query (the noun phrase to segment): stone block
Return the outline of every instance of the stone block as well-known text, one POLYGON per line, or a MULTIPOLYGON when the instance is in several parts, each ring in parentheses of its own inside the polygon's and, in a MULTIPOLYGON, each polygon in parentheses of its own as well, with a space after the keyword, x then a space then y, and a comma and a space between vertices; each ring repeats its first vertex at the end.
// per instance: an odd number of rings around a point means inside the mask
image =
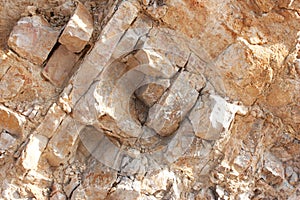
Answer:
POLYGON ((81 52, 84 48, 90 39, 92 35, 94 29, 93 26, 93 19, 91 15, 85 6, 83 6, 79 1, 78 4, 74 14, 73 15, 66 26, 62 34, 59 39, 59 42, 64 45, 65 45, 67 49, 73 52, 81 52))
POLYGON ((22 137, 23 135, 23 125, 24 125, 26 121, 25 117, 24 117, 9 109, 4 106, 0 105, 0 130, 3 129, 14 135, 18 137, 22 137))
POLYGON ((157 102, 163 94, 170 84, 169 80, 165 80, 164 85, 159 85, 154 83, 148 84, 139 88, 139 89, 135 91, 135 95, 143 102, 149 107, 153 106, 153 104, 157 102))
MULTIPOLYGON (((1 154, 9 149, 14 146, 16 139, 17 138, 15 138, 9 134, 4 131, 1 133, 0 134, 0 154, 1 154)), ((1 159, 1 155, 0 157, 1 159)))
POLYGON ((22 165, 25 169, 29 170, 33 170, 37 169, 38 164, 40 157, 44 150, 48 142, 48 138, 44 136, 37 134, 36 134, 31 137, 28 144, 27 145, 25 150, 22 155, 21 159, 22 165))
POLYGON ((172 78, 177 72, 178 69, 164 56, 164 54, 159 52, 152 49, 142 49, 144 50, 140 50, 134 55, 137 60, 138 60, 140 64, 136 69, 141 71, 145 74, 155 77, 172 78))
POLYGON ((134 20, 138 14, 138 9, 131 3, 127 1, 123 1, 120 5, 117 12, 111 18, 103 29, 100 36, 98 41, 95 44, 93 48, 85 58, 78 70, 76 74, 71 78, 73 89, 70 98, 72 105, 73 106, 78 100, 88 89, 93 81, 100 73, 107 64, 123 34, 134 20), (115 30, 119 30, 116 34, 115 30))
POLYGON ((159 135, 163 136, 167 136, 173 133, 179 127, 180 123, 185 116, 195 103, 197 99, 199 94, 189 82, 190 73, 186 72, 182 72, 177 77, 167 93, 164 94, 158 102, 154 106, 150 108, 148 118, 146 125, 154 129, 159 135), (185 82, 187 84, 181 84, 185 82))
POLYGON ((62 85, 66 79, 70 77, 70 74, 73 68, 79 57, 79 56, 70 51, 65 47, 62 45, 57 48, 49 60, 46 66, 43 71, 43 75, 53 84, 58 87, 62 85))
POLYGON ((25 58, 32 62, 40 65, 47 59, 48 55, 56 43, 58 38, 59 32, 52 29, 47 21, 43 18, 39 16, 34 16, 30 17, 25 17, 20 19, 17 24, 13 29, 10 35, 8 42, 8 46, 20 55, 20 56, 25 58))
POLYGON ((234 119, 236 113, 243 114, 243 115, 247 113, 247 109, 245 107, 238 105, 229 103, 221 97, 216 95, 203 95, 197 102, 193 109, 189 114, 189 118, 193 126, 195 133, 195 135, 203 139, 212 140, 217 140, 220 136, 222 131, 229 130, 230 125, 234 119))
POLYGON ((67 117, 61 124, 55 134, 50 140, 47 147, 46 158, 51 166, 58 166, 62 163, 65 163, 73 154, 76 149, 76 142, 78 138, 79 131, 83 128, 80 124, 70 117, 67 117))

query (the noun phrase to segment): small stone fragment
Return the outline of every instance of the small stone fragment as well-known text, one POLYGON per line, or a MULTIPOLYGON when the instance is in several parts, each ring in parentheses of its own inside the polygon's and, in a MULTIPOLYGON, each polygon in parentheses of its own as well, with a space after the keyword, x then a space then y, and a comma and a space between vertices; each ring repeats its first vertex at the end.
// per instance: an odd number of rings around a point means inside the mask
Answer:
POLYGON ((75 54, 66 49, 67 48, 62 45, 60 45, 56 51, 52 55, 43 71, 43 75, 52 83, 56 86, 62 86, 62 85, 67 78, 70 77, 70 74, 73 68, 79 57, 75 54))
POLYGON ((0 130, 3 129, 14 135, 18 137, 22 137, 23 135, 23 125, 24 125, 26 121, 25 117, 22 116, 9 109, 4 106, 0 105, 0 130))
POLYGON ((36 134, 31 137, 29 142, 26 147, 26 148, 22 155, 21 160, 23 167, 28 170, 33 170, 37 169, 38 164, 40 157, 46 146, 48 142, 48 138, 47 138, 44 136, 36 134))
POLYGON ((25 17, 20 19, 17 24, 14 28, 10 35, 8 42, 9 47, 11 48, 21 56, 31 61, 32 62, 40 65, 47 59, 48 55, 54 46, 58 38, 59 32, 52 29, 47 21, 43 18, 39 16, 34 16, 30 17, 25 17))
POLYGON ((81 52, 90 39, 92 35, 93 31, 93 19, 86 7, 79 2, 78 1, 77 9, 76 9, 74 14, 71 18, 59 39, 59 42, 64 45, 65 45, 67 49, 73 52, 81 52))

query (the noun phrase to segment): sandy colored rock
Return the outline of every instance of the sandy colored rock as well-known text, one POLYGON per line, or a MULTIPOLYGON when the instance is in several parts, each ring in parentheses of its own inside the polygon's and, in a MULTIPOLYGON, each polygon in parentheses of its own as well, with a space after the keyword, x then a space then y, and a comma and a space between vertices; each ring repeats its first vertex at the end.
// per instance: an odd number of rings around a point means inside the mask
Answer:
POLYGON ((192 85, 189 84, 189 72, 182 72, 177 77, 167 93, 162 96, 160 100, 152 107, 150 108, 147 123, 146 121, 147 126, 153 128, 156 132, 162 136, 167 136, 171 134, 178 128, 181 121, 192 107, 195 103, 198 97, 198 92, 194 89, 192 85), (180 84, 185 83, 187 84, 180 84))
POLYGON ((23 137, 23 127, 26 122, 26 118, 11 110, 2 105, 0 105, 0 130, 4 129, 5 130, 9 132, 11 134, 18 137, 23 137))
POLYGON ((37 169, 38 163, 41 155, 46 147, 48 140, 49 139, 44 136, 36 134, 31 137, 27 146, 26 147, 26 148, 22 155, 21 160, 24 169, 29 170, 33 170, 37 169))
POLYGON ((300 141, 299 76, 300 44, 299 1, 282 1, 275 3, 271 0, 234 1, 226 0, 204 1, 188 0, 146 0, 108 1, 85 0, 80 2, 68 0, 10 1, 0 1, 0 199, 69 199, 73 200, 88 199, 143 199, 147 200, 166 199, 280 199, 299 200, 300 141), (59 30, 65 40, 65 45, 57 43, 58 32, 52 30, 59 30), (9 43, 8 49, 2 45, 9 43), (40 68, 45 62, 45 69, 40 68))
POLYGON ((83 49, 89 41, 92 35, 94 29, 93 24, 93 19, 91 15, 85 6, 79 2, 78 3, 75 12, 66 26, 64 30, 59 39, 59 42, 64 45, 68 50, 73 52, 77 52, 77 53, 83 50, 83 49))
POLYGON ((48 144, 47 146, 46 153, 45 155, 48 162, 53 166, 58 166, 62 163, 66 163, 70 157, 73 150, 75 148, 78 137, 79 132, 82 128, 82 126, 71 118, 72 117, 67 117, 67 118, 63 120, 61 125, 57 130, 54 136, 50 139, 48 144))
POLYGON ((34 16, 30 17, 25 17, 20 19, 17 24, 14 28, 10 35, 8 42, 9 47, 11 48, 21 56, 25 58, 34 63, 41 65, 47 58, 50 52, 56 43, 58 38, 59 32, 52 29, 48 23, 43 17, 39 16, 34 16))
POLYGON ((166 89, 168 88, 170 83, 167 80, 165 85, 161 85, 151 84, 140 87, 139 89, 135 91, 136 96, 142 101, 149 107, 153 106, 154 102, 155 104, 163 94, 166 89))
POLYGON ((67 78, 69 78, 71 74, 70 74, 73 68, 79 57, 73 53, 68 50, 62 45, 60 45, 55 51, 47 63, 44 69, 43 70, 43 74, 50 82, 56 86, 60 87, 65 82, 67 78))
POLYGON ((48 111, 42 123, 37 127, 36 132, 40 134, 41 135, 48 137, 46 138, 51 138, 54 134, 61 123, 65 118, 66 114, 61 108, 61 107, 56 104, 53 104, 48 111))
POLYGON ((71 78, 73 90, 70 98, 73 106, 78 100, 86 91, 89 87, 92 82, 100 73, 107 64, 115 49, 115 48, 123 34, 134 20, 138 13, 138 8, 130 2, 126 1, 119 6, 118 11, 108 22, 102 31, 100 36, 101 40, 98 40, 93 48, 85 58, 79 68, 78 72, 71 78), (99 67, 95 67, 96 64, 99 67), (88 79, 85 77, 89 77, 88 79))
POLYGON ((23 76, 24 72, 23 69, 18 67, 12 67, 8 69, 8 70, 0 81, 0 101, 2 102, 6 100, 14 97, 19 93, 23 86, 25 82, 24 75, 23 76))
POLYGON ((11 135, 3 131, 0 134, 0 151, 2 155, 5 151, 6 151, 13 147, 15 142, 16 142, 16 139, 11 135))
POLYGON ((219 138, 222 132, 228 130, 231 123, 234 118, 234 115, 238 112, 241 114, 247 114, 247 109, 243 107, 233 104, 226 102, 226 100, 219 96, 213 95, 209 96, 203 96, 199 99, 189 116, 192 124, 195 131, 196 136, 204 139, 211 140, 215 140, 219 138), (210 113, 210 115, 206 115, 205 113, 210 113))

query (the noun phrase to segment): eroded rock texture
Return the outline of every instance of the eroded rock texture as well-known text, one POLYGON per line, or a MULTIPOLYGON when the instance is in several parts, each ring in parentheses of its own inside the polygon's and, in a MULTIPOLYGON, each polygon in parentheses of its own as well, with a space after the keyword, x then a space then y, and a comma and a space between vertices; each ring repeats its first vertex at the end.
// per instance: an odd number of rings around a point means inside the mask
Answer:
POLYGON ((152 199, 285 199, 300 200, 300 1, 283 1, 181 0, 177 1, 163 0, 144 0, 108 1, 80 0, 33 1, 0 1, 0 199, 7 199, 73 200, 90 199, 152 199))

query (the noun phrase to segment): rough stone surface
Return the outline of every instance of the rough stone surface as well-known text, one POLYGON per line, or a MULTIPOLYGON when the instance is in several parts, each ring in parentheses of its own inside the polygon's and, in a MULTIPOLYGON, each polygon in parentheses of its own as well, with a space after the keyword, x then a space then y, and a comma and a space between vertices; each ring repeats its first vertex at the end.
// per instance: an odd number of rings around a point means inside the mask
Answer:
POLYGON ((175 80, 173 84, 168 91, 154 106, 150 108, 149 113, 149 117, 147 121, 147 125, 153 129, 162 136, 167 136, 174 132, 178 128, 180 123, 187 113, 194 105, 198 97, 198 92, 194 89, 192 85, 188 83, 189 77, 190 77, 188 72, 181 72, 175 80))
POLYGON ((83 49, 89 41, 92 35, 94 29, 93 26, 93 19, 91 15, 84 5, 79 2, 78 3, 78 4, 74 14, 69 21, 59 39, 59 42, 64 45, 65 45, 67 49, 73 52, 79 52, 83 50, 83 49))
POLYGON ((56 86, 61 87, 64 82, 67 78, 70 78, 70 74, 74 66, 78 59, 78 56, 68 50, 62 45, 55 50, 55 51, 47 63, 44 69, 43 70, 43 75, 52 83, 56 86))
POLYGON ((0 105, 0 130, 4 130, 18 137, 22 137, 23 135, 23 127, 26 121, 26 118, 23 116, 9 109, 2 105, 0 105))
POLYGON ((40 157, 46 146, 48 142, 48 138, 44 137, 46 136, 38 135, 39 134, 35 135, 34 135, 31 137, 30 138, 25 150, 24 150, 23 154, 21 158, 22 166, 23 164, 24 169, 29 170, 36 170, 37 168, 40 157))
POLYGON ((21 56, 37 64, 41 64, 47 59, 48 55, 54 46, 58 38, 59 32, 52 29, 48 23, 43 17, 39 16, 34 16, 32 17, 25 17, 20 19, 17 24, 14 28, 9 38, 8 43, 9 47, 11 48, 21 56))
POLYGON ((144 199, 148 200, 165 199, 183 200, 188 199, 283 199, 300 200, 300 92, 300 25, 299 21, 300 1, 282 1, 182 0, 129 0, 125 1, 67 0, 12 1, 0 1, 0 199, 69 199, 73 200, 90 199, 144 199), (60 43, 56 42, 61 32, 60 43))

